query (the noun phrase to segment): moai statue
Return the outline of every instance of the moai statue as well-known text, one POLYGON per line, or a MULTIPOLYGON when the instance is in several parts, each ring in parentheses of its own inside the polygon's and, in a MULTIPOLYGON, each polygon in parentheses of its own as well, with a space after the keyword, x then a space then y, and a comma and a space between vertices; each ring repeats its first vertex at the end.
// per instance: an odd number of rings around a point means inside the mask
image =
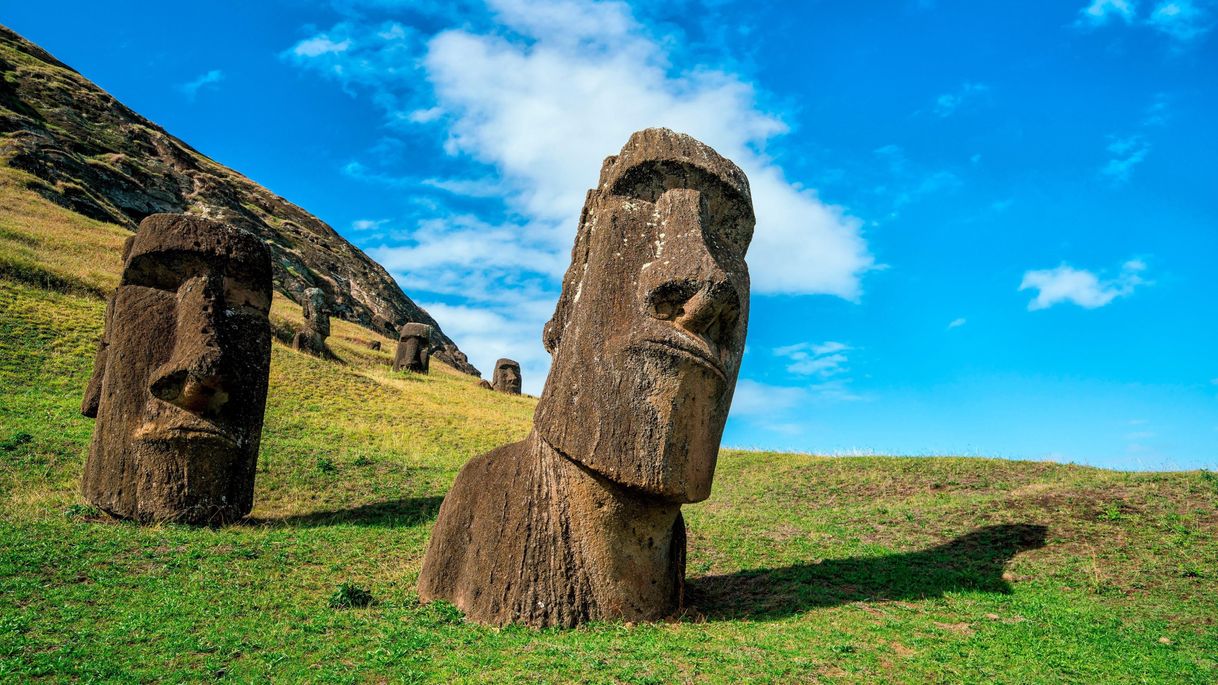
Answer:
POLYGON ((368 342, 368 348, 373 351, 379 351, 382 349, 382 345, 380 341, 374 341, 376 340, 368 342))
POLYGON ((174 521, 197 524, 227 522, 247 515, 252 506, 255 472, 268 386, 272 334, 267 314, 271 303, 272 277, 270 252, 259 239, 230 225, 187 215, 157 214, 143 219, 138 232, 125 243, 122 281, 107 303, 104 332, 82 406, 82 413, 97 419, 81 485, 85 499, 114 516, 142 521, 174 521))
POLYGON ((683 604, 686 536, 680 506, 709 497, 721 437, 736 382, 747 329, 749 281, 745 258, 755 219, 747 179, 738 167, 695 139, 661 128, 634 133, 618 155, 605 159, 597 188, 589 190, 555 314, 545 327, 542 341, 554 360, 528 437, 467 462, 442 504, 418 581, 421 600, 450 600, 476 622, 498 625, 516 622, 537 626, 571 626, 594 620, 655 620, 669 615, 683 604))
POLYGON ((393 371, 409 370, 413 372, 427 374, 429 369, 430 349, 430 343, 434 327, 420 323, 408 323, 399 328, 399 340, 392 366, 393 371))
POLYGON ((497 361, 493 374, 492 386, 496 391, 517 395, 521 394, 521 374, 519 364, 513 360, 502 358, 497 361))
POLYGON ((481 389, 490 390, 494 389, 492 384, 484 379, 481 379, 476 386, 481 389))
POLYGON ((319 288, 309 288, 304 291, 303 296, 302 310, 304 319, 304 327, 294 335, 292 345, 293 349, 306 352, 318 356, 326 356, 328 352, 324 341, 330 334, 330 320, 329 305, 324 291, 319 288))

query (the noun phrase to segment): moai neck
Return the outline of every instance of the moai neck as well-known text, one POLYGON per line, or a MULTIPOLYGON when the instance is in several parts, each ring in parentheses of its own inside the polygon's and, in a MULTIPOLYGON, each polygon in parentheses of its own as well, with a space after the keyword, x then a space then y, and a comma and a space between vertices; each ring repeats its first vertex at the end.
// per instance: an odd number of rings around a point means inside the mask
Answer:
POLYGON ((679 608, 682 600, 685 565, 685 531, 679 505, 613 483, 560 453, 535 432, 530 435, 542 474, 552 474, 551 478, 544 477, 556 490, 552 503, 557 506, 555 523, 569 531, 571 548, 592 597, 593 619, 652 620, 663 618, 679 608))

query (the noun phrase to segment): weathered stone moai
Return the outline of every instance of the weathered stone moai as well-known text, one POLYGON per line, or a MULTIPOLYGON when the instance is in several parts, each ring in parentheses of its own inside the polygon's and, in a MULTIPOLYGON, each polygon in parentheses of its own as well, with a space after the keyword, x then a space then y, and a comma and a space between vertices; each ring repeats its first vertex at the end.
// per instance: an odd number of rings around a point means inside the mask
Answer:
POLYGON ((304 291, 303 296, 302 309, 304 321, 304 326, 293 338, 292 347, 297 350, 306 352, 318 356, 325 356, 329 354, 324 341, 330 334, 330 317, 329 306, 325 292, 319 288, 309 288, 304 291))
POLYGON ((246 515, 252 507, 255 473, 268 385, 272 333, 267 315, 271 302, 272 277, 270 252, 259 239, 230 225, 187 215, 156 214, 145 218, 124 247, 124 265, 120 284, 107 303, 104 332, 82 406, 82 413, 97 419, 81 485, 85 499, 114 516, 142 521, 176 521, 196 524, 228 522, 246 515))
POLYGON ((522 381, 520 369, 520 365, 514 360, 504 358, 497 360, 493 374, 492 386, 494 390, 509 394, 520 394, 522 381))
POLYGON ((478 382, 477 386, 482 389, 489 390, 494 390, 493 386, 488 380, 482 379, 478 382))
POLYGON ((407 370, 417 373, 427 374, 429 369, 430 350, 433 327, 429 325, 420 323, 408 323, 399 328, 399 339, 392 367, 393 371, 407 370))
POLYGON ((382 349, 382 345, 380 341, 370 341, 368 344, 368 348, 373 351, 379 351, 382 349))
POLYGON ((736 165, 691 137, 661 128, 636 132, 617 156, 606 158, 597 187, 588 194, 555 314, 543 331, 543 342, 554 360, 528 437, 467 462, 442 504, 418 582, 421 600, 449 599, 475 621, 498 625, 515 622, 538 626, 573 626, 590 620, 655 620, 675 612, 683 602, 686 536, 680 506, 709 497, 721 436, 736 382, 747 326, 749 279, 744 257, 752 236, 754 217, 747 178, 736 165))

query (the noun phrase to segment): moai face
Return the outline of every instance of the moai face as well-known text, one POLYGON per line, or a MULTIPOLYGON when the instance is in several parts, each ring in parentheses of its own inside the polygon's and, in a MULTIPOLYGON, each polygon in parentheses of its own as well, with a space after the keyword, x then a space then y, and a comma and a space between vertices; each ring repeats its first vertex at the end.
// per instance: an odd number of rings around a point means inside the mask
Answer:
POLYGON ((509 394, 521 394, 522 379, 519 364, 513 360, 507 359, 499 359, 496 363, 493 376, 492 386, 495 390, 509 394))
POLYGON ((305 327, 314 331, 324 338, 330 336, 330 319, 329 306, 325 292, 319 288, 309 288, 304 291, 302 310, 305 321, 305 327))
POLYGON ((175 520, 194 523, 221 522, 244 516, 252 507, 253 485, 268 384, 271 332, 268 317, 272 283, 270 253, 259 239, 232 226, 196 217, 162 214, 147 217, 125 247, 125 265, 120 284, 108 304, 105 333, 82 409, 97 419, 82 487, 88 499, 114 515, 142 520, 175 520))
POLYGON ((394 360, 393 370, 407 370, 419 373, 427 373, 429 368, 430 348, 430 342, 432 334, 432 326, 420 323, 408 323, 399 328, 399 341, 394 360))
POLYGON ((696 502, 709 496, 720 440, 737 378, 747 327, 749 280, 745 258, 755 222, 747 178, 734 164, 694 138, 663 129, 650 129, 634 134, 618 156, 605 159, 597 189, 589 191, 558 307, 542 338, 555 359, 534 419, 539 435, 559 451, 613 481, 677 502, 696 502))

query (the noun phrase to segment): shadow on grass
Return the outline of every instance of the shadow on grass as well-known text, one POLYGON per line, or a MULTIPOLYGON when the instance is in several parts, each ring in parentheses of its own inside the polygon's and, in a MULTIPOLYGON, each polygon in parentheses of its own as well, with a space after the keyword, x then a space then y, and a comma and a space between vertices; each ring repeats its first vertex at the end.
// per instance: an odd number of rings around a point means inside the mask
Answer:
POLYGON ((745 570, 733 574, 692 578, 687 582, 686 606, 710 620, 755 619, 778 618, 800 613, 813 608, 835 606, 858 601, 913 600, 938 597, 949 591, 976 591, 1006 594, 1012 590, 1002 576, 1005 565, 1017 552, 1044 547, 1047 531, 1046 526, 1021 524, 990 526, 978 529, 944 544, 920 551, 873 557, 833 559, 781 568, 745 570))
POLYGON ((246 525, 262 526, 315 527, 349 524, 374 527, 410 527, 434 519, 443 499, 442 495, 429 497, 407 498, 357 506, 345 509, 323 511, 272 518, 252 518, 245 521, 246 525))

